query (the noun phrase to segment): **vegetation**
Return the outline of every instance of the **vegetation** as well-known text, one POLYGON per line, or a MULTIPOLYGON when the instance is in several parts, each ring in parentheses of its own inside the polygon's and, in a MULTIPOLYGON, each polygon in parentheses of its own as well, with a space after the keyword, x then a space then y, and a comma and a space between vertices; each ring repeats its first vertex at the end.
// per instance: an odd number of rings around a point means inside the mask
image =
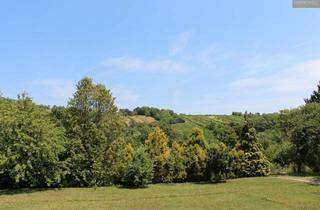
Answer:
POLYGON ((177 184, 163 184, 151 185, 147 188, 134 190, 114 187, 84 188, 69 188, 42 190, 33 189, 29 190, 22 189, 18 190, 0 190, 0 209, 8 210, 15 209, 120 209, 222 209, 232 209, 239 210, 250 209, 267 210, 271 209, 278 210, 298 210, 303 209, 314 210, 319 209, 319 196, 320 190, 319 186, 313 186, 309 184, 275 177, 268 177, 264 178, 251 178, 232 180, 222 184, 189 183, 177 184))
POLYGON ((295 173, 320 173, 320 168, 320 104, 317 99, 320 91, 320 85, 304 106, 291 110, 285 110, 278 113, 268 114, 235 112, 229 116, 196 116, 177 114, 170 110, 147 107, 139 107, 131 111, 126 109, 118 111, 111 93, 103 84, 94 84, 90 78, 83 78, 77 85, 77 89, 66 107, 35 105, 27 94, 21 94, 16 100, 0 97, 0 181, 1 187, 11 188, 28 187, 64 187, 121 185, 129 187, 144 187, 151 183, 161 183, 199 181, 220 182, 231 178, 264 176, 291 168, 295 173))

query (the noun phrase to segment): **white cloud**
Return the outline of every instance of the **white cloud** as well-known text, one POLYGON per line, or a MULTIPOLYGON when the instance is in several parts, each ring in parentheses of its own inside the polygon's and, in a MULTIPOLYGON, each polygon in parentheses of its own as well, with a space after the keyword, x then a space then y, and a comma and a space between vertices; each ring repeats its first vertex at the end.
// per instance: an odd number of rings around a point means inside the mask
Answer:
POLYGON ((230 84, 232 87, 241 88, 257 88, 259 87, 268 88, 275 91, 311 91, 320 78, 320 59, 314 59, 316 60, 311 60, 303 62, 297 63, 285 69, 280 69, 266 76, 254 77, 242 79, 234 81, 230 84))
POLYGON ((113 68, 135 72, 159 73, 173 73, 182 72, 186 70, 187 66, 184 64, 176 62, 168 58, 162 59, 144 59, 135 57, 123 56, 124 57, 120 57, 110 58, 102 62, 102 66, 109 68, 113 68))
POLYGON ((243 61, 244 64, 243 67, 246 75, 257 75, 262 73, 266 74, 272 72, 276 70, 287 68, 287 66, 293 62, 294 62, 294 57, 288 54, 283 54, 265 55, 257 54, 259 55, 251 56, 247 56, 243 61))

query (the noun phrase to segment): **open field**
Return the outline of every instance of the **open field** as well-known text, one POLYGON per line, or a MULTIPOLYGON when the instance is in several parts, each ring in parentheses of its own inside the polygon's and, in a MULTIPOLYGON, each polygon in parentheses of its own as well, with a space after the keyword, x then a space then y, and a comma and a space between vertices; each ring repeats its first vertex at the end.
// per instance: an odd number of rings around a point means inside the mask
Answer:
POLYGON ((147 188, 143 189, 128 189, 113 187, 98 188, 94 189, 86 188, 73 188, 42 190, 0 190, 0 209, 306 209, 310 210, 315 209, 320 209, 320 186, 288 178, 270 177, 265 178, 250 178, 231 180, 226 183, 218 184, 191 183, 181 184, 167 184, 151 185, 147 188))

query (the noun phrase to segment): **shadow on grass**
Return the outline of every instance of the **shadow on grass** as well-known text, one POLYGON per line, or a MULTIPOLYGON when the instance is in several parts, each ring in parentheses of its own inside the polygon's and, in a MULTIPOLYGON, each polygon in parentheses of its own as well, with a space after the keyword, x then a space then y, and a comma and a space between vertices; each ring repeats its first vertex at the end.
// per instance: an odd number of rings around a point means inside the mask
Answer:
POLYGON ((316 177, 311 178, 311 180, 309 184, 312 185, 316 186, 320 186, 320 176, 316 176, 316 177))
POLYGON ((0 196, 5 195, 12 195, 23 194, 34 193, 38 192, 53 191, 60 190, 60 188, 21 188, 19 189, 0 189, 0 196))
POLYGON ((211 185, 224 184, 228 181, 227 180, 224 180, 220 181, 205 181, 191 182, 189 182, 193 184, 204 185, 211 185))
POLYGON ((132 190, 143 189, 147 189, 148 187, 148 185, 144 186, 137 186, 139 187, 135 186, 129 186, 117 185, 115 186, 119 189, 127 189, 132 190))
MULTIPOLYGON (((186 182, 182 182, 164 183, 155 183, 151 185, 160 185, 171 186, 173 187, 182 184, 189 184, 204 185, 208 185, 208 184, 212 185, 223 184, 227 182, 225 179, 224 181, 214 182, 206 181, 202 181, 186 182)), ((145 189, 149 188, 149 185, 137 187, 131 186, 127 186, 117 185, 115 186, 119 189, 127 189, 134 190, 141 189, 145 189)))

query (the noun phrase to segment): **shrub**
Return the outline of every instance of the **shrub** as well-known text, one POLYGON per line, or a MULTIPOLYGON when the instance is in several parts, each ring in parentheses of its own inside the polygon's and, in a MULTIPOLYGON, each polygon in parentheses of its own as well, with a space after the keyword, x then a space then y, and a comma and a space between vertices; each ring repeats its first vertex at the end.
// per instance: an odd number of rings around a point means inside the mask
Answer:
POLYGON ((129 187, 144 187, 148 185, 152 181, 153 177, 153 163, 149 156, 148 155, 144 150, 145 149, 141 148, 135 152, 132 159, 132 162, 127 164, 126 170, 124 170, 124 174, 121 180, 121 184, 124 186, 129 187))
POLYGON ((222 143, 217 143, 219 144, 214 144, 210 145, 210 147, 208 151, 208 166, 209 180, 219 182, 217 181, 225 180, 228 176, 229 171, 230 173, 230 165, 231 157, 229 153, 228 147, 222 143))

